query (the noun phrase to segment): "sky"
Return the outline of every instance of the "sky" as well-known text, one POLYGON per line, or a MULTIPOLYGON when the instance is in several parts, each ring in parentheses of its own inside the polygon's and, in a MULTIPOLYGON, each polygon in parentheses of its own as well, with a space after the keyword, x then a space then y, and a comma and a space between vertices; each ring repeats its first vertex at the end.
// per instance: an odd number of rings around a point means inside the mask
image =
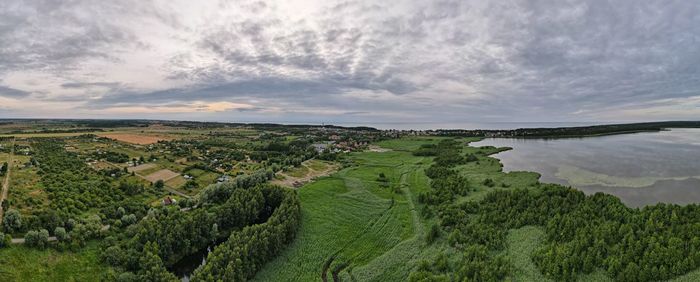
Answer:
POLYGON ((376 1, 296 0, 274 1, 157 1, 135 0, 107 1, 1 0, 0 5, 0 118, 132 118, 251 122, 312 123, 406 123, 632 121, 700 119, 700 1, 644 1, 626 0, 604 1, 464 1, 376 1))

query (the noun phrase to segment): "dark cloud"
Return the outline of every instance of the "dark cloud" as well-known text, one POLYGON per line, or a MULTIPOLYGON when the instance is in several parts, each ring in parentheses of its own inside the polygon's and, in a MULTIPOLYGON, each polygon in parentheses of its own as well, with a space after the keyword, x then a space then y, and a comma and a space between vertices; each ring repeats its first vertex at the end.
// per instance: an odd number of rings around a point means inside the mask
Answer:
POLYGON ((15 99, 28 97, 31 93, 30 92, 24 91, 17 89, 12 88, 3 86, 0 85, 0 97, 2 97, 15 98, 15 99))

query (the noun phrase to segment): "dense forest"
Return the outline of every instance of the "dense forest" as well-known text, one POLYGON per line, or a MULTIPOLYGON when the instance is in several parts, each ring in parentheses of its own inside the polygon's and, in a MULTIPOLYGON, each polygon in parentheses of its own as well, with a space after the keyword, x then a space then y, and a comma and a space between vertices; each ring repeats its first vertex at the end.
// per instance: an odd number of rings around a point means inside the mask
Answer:
POLYGON ((205 265, 196 270, 193 281, 241 281, 251 277, 266 261, 270 259, 294 238, 300 217, 299 201, 295 191, 276 186, 262 185, 246 188, 230 183, 211 186, 211 189, 223 192, 207 194, 218 196, 201 199, 200 207, 192 209, 184 209, 174 206, 162 209, 152 209, 141 221, 120 224, 124 231, 113 237, 105 238, 106 248, 102 258, 105 262, 125 271, 116 277, 120 280, 147 281, 163 281, 178 280, 167 269, 184 257, 220 242, 209 256, 205 265))

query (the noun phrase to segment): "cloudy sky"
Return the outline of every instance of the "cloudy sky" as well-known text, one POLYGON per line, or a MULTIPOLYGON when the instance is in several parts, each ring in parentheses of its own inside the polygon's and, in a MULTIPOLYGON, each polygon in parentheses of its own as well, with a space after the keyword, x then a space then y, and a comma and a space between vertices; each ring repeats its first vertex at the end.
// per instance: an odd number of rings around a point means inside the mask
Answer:
POLYGON ((406 1, 337 1, 333 0, 235 1, 107 1, 1 0, 0 5, 0 118, 27 117, 85 118, 138 118, 268 122, 356 123, 397 122, 614 121, 700 119, 700 1, 646 1, 626 0, 604 1, 406 1))

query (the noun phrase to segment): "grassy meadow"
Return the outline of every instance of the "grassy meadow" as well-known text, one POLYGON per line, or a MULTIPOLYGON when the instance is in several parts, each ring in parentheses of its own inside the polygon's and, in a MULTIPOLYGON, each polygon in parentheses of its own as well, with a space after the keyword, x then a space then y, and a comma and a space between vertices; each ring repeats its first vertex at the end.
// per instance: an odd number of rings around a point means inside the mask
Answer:
POLYGON ((303 187, 298 191, 302 202, 302 225, 296 240, 278 257, 257 274, 255 281, 320 281, 324 268, 329 281, 335 271, 339 276, 360 281, 388 281, 405 279, 426 248, 422 238, 428 223, 417 214, 415 193, 428 189, 428 179, 422 170, 430 165, 430 158, 412 156, 410 152, 412 146, 419 146, 427 141, 405 142, 390 141, 381 145, 396 150, 382 153, 374 152, 352 153, 349 158, 356 164, 303 187), (389 184, 378 181, 379 173, 384 173, 389 184))
POLYGON ((107 267, 100 263, 98 256, 100 251, 97 242, 92 242, 78 252, 65 251, 60 252, 53 249, 39 250, 18 245, 0 249, 0 281, 97 281, 108 271, 107 267))

